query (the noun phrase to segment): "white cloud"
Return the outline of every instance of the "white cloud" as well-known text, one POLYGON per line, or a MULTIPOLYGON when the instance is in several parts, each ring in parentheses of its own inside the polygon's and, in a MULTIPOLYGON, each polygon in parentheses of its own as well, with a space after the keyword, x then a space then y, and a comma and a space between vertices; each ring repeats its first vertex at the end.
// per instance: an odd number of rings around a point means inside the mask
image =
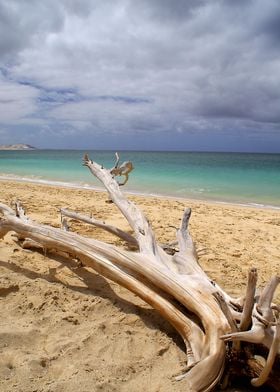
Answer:
POLYGON ((33 114, 36 110, 36 105, 35 101, 38 96, 38 92, 35 88, 28 86, 20 85, 14 82, 5 81, 0 79, 0 122, 3 124, 14 124, 18 123, 23 119, 33 114))
POLYGON ((278 51, 280 32, 277 22, 280 18, 280 5, 276 0, 258 1, 194 1, 144 0, 140 2, 126 0, 114 1, 110 0, 102 1, 47 0, 43 2, 16 0, 3 0, 0 7, 1 32, 0 45, 1 64, 4 74, 1 83, 10 99, 6 102, 0 100, 1 122, 7 124, 24 124, 53 126, 59 132, 59 128, 78 133, 92 128, 99 132, 114 132, 125 133, 173 130, 179 129, 181 133, 194 130, 225 129, 230 122, 253 133, 247 122, 259 124, 265 130, 280 122, 279 110, 280 94, 278 87, 280 80, 280 55, 278 51), (21 85, 22 80, 30 85, 21 85))

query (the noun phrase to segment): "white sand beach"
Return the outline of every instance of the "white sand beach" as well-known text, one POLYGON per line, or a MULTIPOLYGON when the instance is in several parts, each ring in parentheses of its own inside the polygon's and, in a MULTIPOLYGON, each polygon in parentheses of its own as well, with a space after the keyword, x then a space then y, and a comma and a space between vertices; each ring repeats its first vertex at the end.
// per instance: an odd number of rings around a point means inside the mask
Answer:
MULTIPOLYGON (((186 358, 180 338, 174 329, 153 309, 125 289, 103 278, 90 269, 81 267, 54 256, 20 249, 9 233, 0 243, 0 302, 1 306, 0 331, 0 390, 7 392, 29 391, 56 392, 88 391, 186 392, 184 382, 176 382, 173 377, 183 372, 186 358)), ((174 199, 138 196, 127 196, 138 204, 148 217, 159 241, 164 243, 175 239, 175 227, 179 226, 181 217, 186 207, 191 207, 193 212, 190 225, 190 230, 199 252, 199 261, 208 275, 231 294, 237 296, 244 293, 248 269, 254 265, 258 270, 260 287, 272 276, 280 273, 279 257, 280 253, 280 210, 253 208, 232 205, 174 199)), ((106 203, 107 194, 99 192, 8 181, 0 181, 0 201, 8 204, 16 198, 22 202, 31 218, 43 223, 56 226, 60 225, 59 207, 65 207, 86 214, 92 213, 95 217, 126 230, 130 228, 114 205, 106 203)), ((71 230, 124 247, 122 241, 105 232, 81 223, 71 222, 71 230)), ((280 302, 280 292, 278 288, 276 302, 280 302)))

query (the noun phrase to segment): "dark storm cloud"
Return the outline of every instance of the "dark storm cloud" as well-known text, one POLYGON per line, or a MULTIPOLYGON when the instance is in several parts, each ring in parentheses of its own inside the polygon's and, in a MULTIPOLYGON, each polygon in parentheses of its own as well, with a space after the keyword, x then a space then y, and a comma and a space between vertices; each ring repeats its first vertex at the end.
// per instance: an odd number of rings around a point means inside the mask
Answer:
MULTIPOLYGON (((5 114, 1 119, 8 131, 9 124, 20 127, 24 133, 28 124, 34 124, 43 130, 53 128, 71 132, 73 138, 90 138, 92 133, 117 134, 125 141, 127 134, 135 132, 162 134, 172 132, 174 136, 195 132, 199 136, 216 132, 246 133, 254 137, 254 129, 270 135, 279 132, 280 82, 280 4, 278 0, 215 0, 211 1, 195 0, 190 1, 182 0, 99 0, 93 1, 57 0, 0 0, 0 106, 5 114)), ((55 133, 48 133, 55 139, 55 133)))
POLYGON ((192 12, 201 7, 208 0, 172 0, 174 1, 166 0, 143 0, 137 3, 132 0, 130 2, 131 12, 135 12, 135 8, 140 11, 147 16, 155 20, 166 23, 176 23, 185 21, 189 17, 190 17, 192 12))
POLYGON ((266 35, 270 38, 274 40, 275 40, 274 44, 277 45, 278 49, 280 48, 279 42, 280 38, 280 3, 278 3, 275 7, 274 12, 268 15, 262 23, 260 24, 259 29, 260 33, 266 35))
POLYGON ((42 45, 47 35, 53 33, 57 33, 62 30, 67 13, 75 15, 82 18, 88 16, 92 10, 91 0, 64 0, 60 1, 52 0, 43 1, 31 0, 0 0, 0 56, 7 59, 7 55, 17 54, 18 52, 31 45, 42 45))
POLYGON ((57 31, 62 27, 63 21, 63 16, 61 10, 55 6, 55 2, 50 1, 42 2, 37 2, 34 0, 2 0, 0 3, 0 55, 2 60, 8 55, 17 54, 17 52, 31 45, 34 38, 36 37, 40 37, 51 32, 57 31))

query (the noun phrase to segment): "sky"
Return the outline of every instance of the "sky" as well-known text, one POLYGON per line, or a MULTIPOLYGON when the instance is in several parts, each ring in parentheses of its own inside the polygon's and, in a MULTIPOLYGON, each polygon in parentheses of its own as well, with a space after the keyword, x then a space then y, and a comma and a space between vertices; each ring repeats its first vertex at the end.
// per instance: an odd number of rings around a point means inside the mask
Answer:
POLYGON ((280 0, 55 0, 0 0, 0 144, 25 143, 41 148, 164 150, 280 152, 280 0))

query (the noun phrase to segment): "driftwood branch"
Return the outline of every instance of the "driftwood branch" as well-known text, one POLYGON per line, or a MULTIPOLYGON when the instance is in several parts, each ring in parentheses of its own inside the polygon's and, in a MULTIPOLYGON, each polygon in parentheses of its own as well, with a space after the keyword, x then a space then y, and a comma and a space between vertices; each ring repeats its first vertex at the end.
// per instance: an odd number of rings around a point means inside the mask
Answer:
POLYGON ((119 157, 116 153, 116 163, 112 169, 107 169, 93 161, 85 154, 84 164, 104 185, 113 201, 129 224, 134 234, 131 235, 115 227, 66 209, 61 209, 62 221, 67 218, 74 219, 96 226, 117 236, 135 247, 136 251, 130 251, 65 230, 39 224, 27 217, 18 202, 15 210, 0 203, 0 237, 13 230, 27 247, 33 245, 52 252, 61 252, 89 267, 106 277, 120 284, 137 295, 153 307, 174 326, 185 342, 187 367, 186 372, 178 377, 184 384, 187 391, 212 391, 224 375, 225 370, 230 372, 225 364, 232 350, 236 358, 243 358, 246 351, 248 377, 253 376, 252 385, 257 386, 267 382, 274 386, 275 380, 270 383, 271 373, 279 377, 279 371, 272 372, 275 361, 280 356, 279 339, 279 318, 272 302, 274 293, 279 281, 278 277, 272 278, 258 299, 255 295, 256 283, 256 270, 249 271, 248 285, 244 301, 240 304, 238 300, 231 297, 208 277, 199 264, 196 249, 189 230, 191 210, 187 209, 183 215, 181 225, 177 232, 178 251, 169 255, 156 240, 151 224, 139 208, 122 193, 114 176, 129 175, 129 165, 119 165, 119 157), (257 363, 253 359, 260 347, 267 352, 267 360, 264 366, 254 367, 254 371, 249 370, 257 363))
POLYGON ((255 300, 255 296, 257 280, 257 270, 253 267, 249 272, 248 277, 247 288, 243 310, 241 318, 239 330, 242 331, 246 331, 250 326, 251 322, 251 318, 255 300))
POLYGON ((276 328, 271 346, 269 350, 269 352, 266 363, 260 374, 258 378, 255 378, 251 380, 252 385, 258 387, 264 384, 268 378, 273 366, 276 356, 278 353, 279 344, 280 340, 280 320, 278 320, 276 324, 276 328))
POLYGON ((124 176, 125 178, 123 182, 121 183, 118 182, 118 185, 121 186, 125 185, 127 182, 129 178, 129 173, 134 169, 133 165, 131 161, 127 161, 123 162, 119 167, 119 163, 120 159, 118 154, 117 152, 115 153, 116 157, 116 161, 114 166, 110 171, 110 172, 113 177, 120 176, 124 176))
POLYGON ((88 224, 102 229, 114 235, 127 242, 130 246, 135 247, 139 246, 137 242, 133 236, 114 226, 106 224, 105 223, 91 217, 86 216, 69 210, 64 208, 60 208, 61 215, 62 217, 66 217, 70 218, 74 220, 81 221, 88 224))

